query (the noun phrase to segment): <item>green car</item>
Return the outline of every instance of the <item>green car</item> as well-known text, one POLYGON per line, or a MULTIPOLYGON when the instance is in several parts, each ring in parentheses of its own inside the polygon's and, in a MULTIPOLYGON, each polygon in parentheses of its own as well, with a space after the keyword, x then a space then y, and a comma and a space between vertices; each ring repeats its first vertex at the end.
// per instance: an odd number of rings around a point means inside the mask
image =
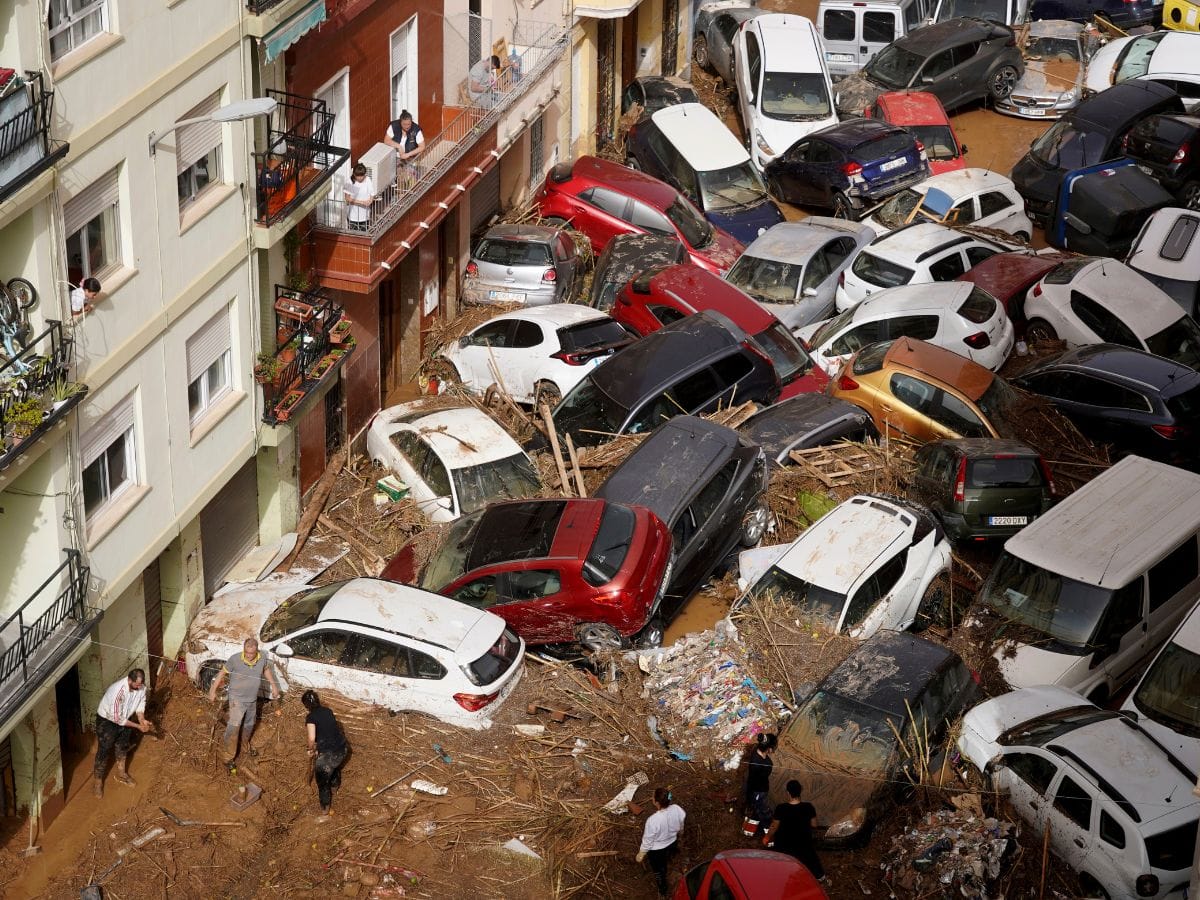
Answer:
POLYGON ((916 456, 915 494, 936 514, 952 541, 1008 538, 1049 509, 1053 502, 1053 482, 1047 464, 1036 451, 1016 441, 989 439, 960 439, 931 442, 920 449, 916 456))

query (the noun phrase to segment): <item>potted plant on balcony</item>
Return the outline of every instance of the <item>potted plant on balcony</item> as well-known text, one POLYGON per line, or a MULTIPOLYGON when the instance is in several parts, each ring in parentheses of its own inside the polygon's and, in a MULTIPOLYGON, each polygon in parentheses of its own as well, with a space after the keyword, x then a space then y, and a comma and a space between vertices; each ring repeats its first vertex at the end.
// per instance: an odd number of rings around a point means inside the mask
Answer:
POLYGON ((283 365, 282 360, 274 354, 263 352, 258 354, 256 364, 253 370, 253 377, 258 384, 275 384, 280 375, 283 365))
POLYGON ((292 412, 306 396, 306 392, 299 390, 291 390, 275 408, 275 415, 277 420, 281 422, 287 422, 292 412))
POLYGON ((54 382, 50 390, 50 397, 52 401, 52 409, 56 411, 66 404, 71 398, 82 392, 83 385, 63 379, 59 379, 54 382))
POLYGON ((308 377, 314 380, 318 380, 324 377, 336 363, 338 358, 330 352, 320 359, 310 372, 308 377))
POLYGON ((35 397, 31 397, 14 403, 10 406, 6 415, 7 422, 10 426, 14 443, 18 443, 30 437, 43 423, 45 416, 40 399, 35 397))
POLYGON ((352 326, 350 320, 346 318, 341 318, 333 327, 328 334, 331 342, 336 345, 342 345, 351 339, 351 330, 352 326))

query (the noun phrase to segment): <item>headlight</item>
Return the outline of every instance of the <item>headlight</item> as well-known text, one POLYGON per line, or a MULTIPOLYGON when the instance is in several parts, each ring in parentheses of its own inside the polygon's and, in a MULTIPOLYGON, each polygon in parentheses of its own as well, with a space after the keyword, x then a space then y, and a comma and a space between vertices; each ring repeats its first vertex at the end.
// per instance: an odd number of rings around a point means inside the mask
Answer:
POLYGON ((755 131, 755 142, 760 151, 766 155, 774 157, 775 155, 770 145, 766 142, 761 133, 755 131))
POLYGON ((826 831, 825 838, 839 838, 851 836, 861 829, 865 821, 866 811, 865 807, 858 807, 846 817, 831 825, 826 831))
POLYGON ((1057 102, 1058 105, 1065 105, 1073 103, 1077 100, 1078 95, 1076 89, 1071 89, 1059 95, 1057 102))

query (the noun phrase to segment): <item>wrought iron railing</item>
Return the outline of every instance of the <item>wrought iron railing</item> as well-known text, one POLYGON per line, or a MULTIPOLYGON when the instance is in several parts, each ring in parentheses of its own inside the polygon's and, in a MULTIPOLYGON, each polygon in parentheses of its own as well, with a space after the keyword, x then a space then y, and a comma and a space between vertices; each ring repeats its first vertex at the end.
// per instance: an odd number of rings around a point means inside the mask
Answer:
POLYGON ((290 413, 288 394, 306 394, 332 370, 341 364, 341 359, 351 351, 353 343, 348 334, 349 324, 342 307, 320 291, 300 291, 276 284, 275 301, 277 349, 271 357, 265 374, 261 363, 256 375, 264 390, 264 420, 269 424, 286 421, 290 413), (335 342, 333 334, 346 335, 335 342), (338 358, 325 362, 332 353, 338 358))
POLYGON ((285 0, 246 0, 245 5, 248 11, 255 15, 260 15, 283 2, 285 0))
POLYGON ((0 723, 38 686, 39 678, 46 676, 66 653, 83 637, 100 616, 100 611, 86 605, 90 569, 82 563, 80 553, 73 549, 65 549, 66 559, 0 627, 0 723))
POLYGON ((24 92, 25 106, 0 122, 0 200, 4 199, 67 153, 69 145, 51 140, 50 129, 52 119, 54 91, 45 89, 42 72, 26 72, 23 80, 0 100, 0 108, 20 106, 23 101, 18 92, 24 92))
POLYGON ((25 442, 30 442, 64 416, 87 394, 87 386, 69 381, 75 342, 64 334, 61 321, 49 320, 44 331, 29 341, 10 359, 0 351, 0 396, 0 470, 12 462, 22 451, 25 442))
POLYGON ((370 209, 369 224, 364 227, 352 227, 348 217, 348 206, 342 198, 327 198, 316 209, 316 224, 323 229, 378 240, 412 208, 423 194, 431 188, 467 153, 477 140, 543 76, 565 54, 568 34, 559 26, 543 23, 521 22, 514 31, 514 47, 525 47, 514 59, 510 57, 511 67, 504 86, 497 90, 469 93, 471 99, 440 133, 427 141, 415 164, 398 169, 396 183, 375 186, 379 192, 370 209))
POLYGON ((257 223, 268 226, 284 217, 329 180, 332 174, 349 159, 349 149, 331 146, 334 115, 328 111, 324 101, 268 88, 267 95, 276 99, 278 104, 272 115, 265 150, 254 154, 257 177, 257 223))

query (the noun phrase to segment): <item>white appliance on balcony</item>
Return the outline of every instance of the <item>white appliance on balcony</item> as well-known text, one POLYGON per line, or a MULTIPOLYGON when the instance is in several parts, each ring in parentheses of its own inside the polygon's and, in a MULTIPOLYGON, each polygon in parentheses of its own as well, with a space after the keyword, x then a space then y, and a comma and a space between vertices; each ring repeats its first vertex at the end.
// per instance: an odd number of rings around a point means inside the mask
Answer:
POLYGON ((393 185, 396 180, 396 150, 386 144, 380 142, 375 144, 365 153, 361 157, 359 161, 367 167, 368 174, 377 192, 382 192, 393 185))

